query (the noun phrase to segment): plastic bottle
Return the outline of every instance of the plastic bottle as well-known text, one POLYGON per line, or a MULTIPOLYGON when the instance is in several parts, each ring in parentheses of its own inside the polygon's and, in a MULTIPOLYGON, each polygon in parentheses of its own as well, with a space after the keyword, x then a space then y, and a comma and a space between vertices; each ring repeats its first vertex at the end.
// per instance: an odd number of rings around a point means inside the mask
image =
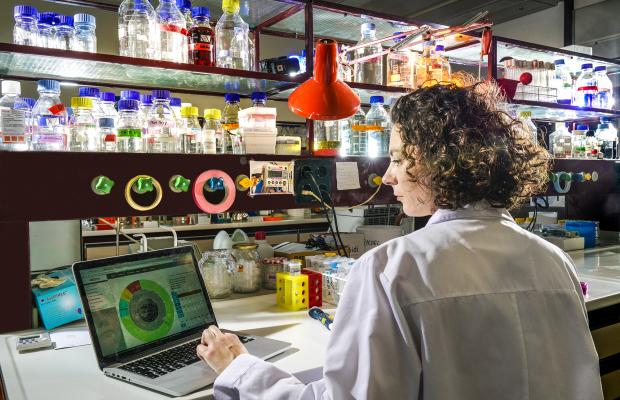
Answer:
POLYGON ((218 67, 242 69, 246 70, 250 69, 248 35, 249 29, 248 25, 239 15, 240 4, 238 0, 222 0, 222 7, 223 13, 217 23, 215 31, 216 41, 216 64, 218 67))
POLYGON ((4 150, 14 150, 21 151, 29 149, 30 135, 30 131, 28 127, 30 108, 28 104, 20 97, 21 93, 21 86, 19 81, 3 80, 1 84, 2 97, 0 99, 0 148, 4 150))
POLYGON ((368 142, 367 146, 368 152, 368 156, 373 157, 378 157, 387 156, 389 152, 390 118, 384 106, 384 98, 381 96, 371 96, 370 101, 371 107, 367 114, 365 123, 368 137, 368 142))
POLYGON ((529 136, 533 143, 538 144, 538 137, 537 128, 531 118, 532 114, 530 111, 520 111, 519 114, 519 119, 522 123, 525 129, 529 132, 529 136))
POLYGON ((69 151, 101 151, 103 147, 103 143, 97 132, 96 124, 96 120, 92 112, 93 106, 93 102, 92 98, 86 97, 73 97, 71 100, 71 105, 74 111, 74 114, 70 128, 69 151))
POLYGON ((116 120, 111 117, 103 117, 98 120, 98 130, 101 143, 100 151, 111 152, 115 152, 117 148, 117 139, 116 120))
POLYGON ((226 153, 241 154, 243 149, 239 132, 239 125, 238 112, 241 110, 240 105, 240 98, 238 94, 230 93, 226 93, 225 98, 226 106, 225 106, 222 118, 222 127, 224 130, 225 135, 226 153))
MULTIPOLYGON (((387 86, 404 87, 412 87, 412 53, 406 50, 402 50, 400 51, 393 51, 388 54, 387 58, 388 68, 387 73, 388 77, 387 82, 387 86)), ((404 38, 400 37, 394 39, 395 44, 401 42, 404 38)), ((403 32, 396 32, 393 34, 398 34, 403 32)))
POLYGON ((64 15, 59 15, 58 18, 59 22, 56 28, 56 33, 58 48, 64 50, 72 50, 74 47, 75 33, 73 17, 64 15))
POLYGON ((104 115, 104 113, 100 103, 100 99, 101 93, 100 89, 95 87, 79 87, 78 92, 78 97, 86 97, 91 98, 92 102, 92 111, 91 111, 94 116, 96 120, 104 115))
POLYGON ((176 0, 176 3, 177 7, 183 16, 185 20, 186 24, 186 30, 189 30, 193 24, 192 5, 191 1, 189 0, 176 0))
POLYGON ((217 109, 204 109, 204 118, 205 120, 203 130, 205 145, 204 144, 206 154, 224 154, 226 151, 225 137, 223 131, 220 121, 222 116, 221 114, 221 110, 217 109))
POLYGON ((173 0, 160 0, 158 8, 156 10, 160 41, 160 60, 181 63, 187 62, 187 30, 185 18, 178 8, 173 0))
POLYGON ((143 123, 140 114, 138 101, 134 99, 122 99, 118 102, 119 116, 117 126, 117 151, 135 153, 144 152, 144 144, 142 134, 143 123))
MULTIPOLYGON (((355 82, 383 85, 383 67, 382 56, 378 56, 359 63, 354 64, 354 68, 355 82)), ((376 31, 375 24, 371 23, 365 23, 361 25, 361 40, 356 44, 362 44, 376 40, 376 31)), ((382 51, 382 48, 380 44, 376 44, 361 48, 355 51, 356 58, 371 56, 382 51)))
POLYGON ((255 238, 254 242, 259 245, 258 246, 257 250, 261 261, 266 258, 274 258, 274 250, 272 246, 266 241, 266 232, 262 231, 256 231, 255 234, 255 238))
POLYGON ((19 5, 14 7, 14 17, 15 23, 13 31, 13 43, 21 45, 36 46, 38 45, 39 30, 37 25, 38 21, 38 12, 35 7, 27 5, 19 5))
POLYGON ((591 63, 586 63, 581 65, 581 72, 576 82, 575 106, 584 107, 593 107, 593 105, 598 89, 596 85, 596 80, 594 77, 592 65, 591 63))
POLYGON ((618 139, 617 131, 613 127, 606 119, 599 124, 595 133, 595 137, 599 143, 600 149, 598 155, 598 159, 617 159, 618 157, 617 153, 618 139))
POLYGON ((571 158, 573 155, 572 151, 573 149, 573 138, 571 134, 568 130, 564 122, 559 122, 554 125, 556 125, 556 130, 549 135, 549 150, 552 155, 556 158, 571 158))
POLYGON ((266 107, 267 97, 267 96, 265 92, 253 92, 251 95, 252 107, 266 107))
POLYGON ((33 134, 31 146, 33 150, 50 151, 67 150, 67 112, 64 105, 60 99, 60 82, 53 80, 39 80, 37 83, 37 90, 40 96, 33 109, 33 134))
POLYGON ((181 146, 180 152, 185 153, 200 154, 205 153, 205 142, 203 133, 198 120, 198 107, 187 106, 181 108, 181 116, 184 121, 183 128, 180 132, 179 142, 181 146))
POLYGON ((153 90, 152 94, 153 100, 153 104, 148 114, 147 121, 148 126, 147 135, 147 148, 148 152, 157 153, 171 153, 175 151, 176 135, 176 122, 173 111, 170 106, 170 91, 166 90, 153 90))
POLYGON ((81 14, 74 14, 75 37, 73 50, 93 53, 97 53, 96 19, 95 17, 89 14, 79 13, 81 14))
POLYGON ((572 101, 573 91, 573 81, 567 66, 564 59, 555 60, 555 81, 553 86, 556 88, 557 98, 556 103, 561 104, 570 105, 572 101))
POLYGON ((58 40, 57 40, 55 27, 58 23, 58 15, 53 12, 45 12, 39 13, 37 26, 39 31, 38 40, 38 46, 46 48, 59 48, 58 40))
POLYGON ((208 7, 192 7, 193 24, 188 31, 189 50, 188 50, 189 62, 196 65, 215 66, 215 32, 209 23, 210 13, 208 7))
POLYGON ((613 85, 607 74, 606 67, 604 66, 597 66, 594 70, 594 76, 596 84, 598 91, 594 99, 593 103, 593 107, 597 108, 606 109, 612 109, 614 102, 613 89, 613 85))
POLYGON ((356 113, 350 119, 350 134, 347 147, 347 155, 364 156, 368 154, 368 150, 367 145, 368 141, 366 125, 366 115, 361 107, 360 107, 356 113))
POLYGON ((157 24, 157 17, 154 9, 149 0, 124 0, 119 7, 118 30, 120 56, 150 59, 159 59, 159 28, 157 24))
POLYGON ((589 129, 587 125, 577 125, 575 129, 572 131, 573 139, 573 145, 572 143, 573 148, 572 153, 574 158, 586 158, 587 138, 586 134, 589 129))

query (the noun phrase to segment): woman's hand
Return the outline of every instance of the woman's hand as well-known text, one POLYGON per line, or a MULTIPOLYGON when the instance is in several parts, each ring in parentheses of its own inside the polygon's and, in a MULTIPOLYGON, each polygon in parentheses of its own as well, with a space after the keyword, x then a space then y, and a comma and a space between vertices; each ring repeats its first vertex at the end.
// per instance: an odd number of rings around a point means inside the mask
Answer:
POLYGON ((222 333, 214 324, 203 331, 201 342, 197 347, 197 355, 219 374, 239 355, 248 352, 237 336, 230 333, 222 333))

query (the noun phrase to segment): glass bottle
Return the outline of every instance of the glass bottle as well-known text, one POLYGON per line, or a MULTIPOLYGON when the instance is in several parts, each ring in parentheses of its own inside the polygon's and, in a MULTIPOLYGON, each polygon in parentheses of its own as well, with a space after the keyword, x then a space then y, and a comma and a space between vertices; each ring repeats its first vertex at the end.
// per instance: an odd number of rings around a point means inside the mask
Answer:
POLYGON ((74 111, 74 115, 70 127, 69 151, 101 151, 103 146, 103 142, 98 134, 96 124, 96 120, 92 112, 93 106, 93 102, 91 98, 83 97, 73 97, 71 100, 71 105, 74 111))
POLYGON ((188 106, 181 108, 181 116, 184 121, 182 125, 183 127, 180 133, 179 142, 181 146, 180 152, 185 153, 200 154, 205 153, 205 142, 203 133, 198 120, 198 107, 188 106))
POLYGON ((57 151, 67 150, 67 112, 64 105, 60 99, 60 82, 53 80, 39 80, 37 83, 37 90, 40 96, 33 109, 33 126, 32 149, 39 151, 57 151))
POLYGON ((589 130, 586 132, 585 145, 585 157, 588 159, 598 159, 600 151, 600 145, 598 140, 596 139, 594 130, 589 130))
POLYGON ((366 116, 365 124, 366 126, 368 145, 367 143, 368 156, 373 157, 381 157, 390 155, 389 154, 390 117, 384 107, 384 98, 381 96, 371 96, 370 101, 371 107, 366 116))
POLYGON ((617 131, 613 127, 609 121, 604 120, 599 124, 595 133, 595 137, 599 143, 600 149, 598 155, 598 159, 618 159, 617 152, 618 138, 617 131))
POLYGON ((432 58, 435 42, 431 40, 426 40, 423 44, 423 48, 421 56, 417 58, 414 71, 415 79, 415 84, 414 88, 425 87, 431 86, 437 84, 437 82, 433 80, 433 76, 431 72, 431 66, 433 62, 432 58))
POLYGON ((431 75, 431 79, 439 83, 443 83, 450 82, 451 76, 451 68, 448 60, 445 55, 444 46, 442 45, 436 45, 434 51, 431 56, 431 64, 429 68, 431 75))
POLYGON ((189 49, 189 62, 196 65, 215 66, 215 32, 209 23, 210 13, 208 7, 192 7, 193 24, 188 31, 189 49))
POLYGON ((318 120, 314 122, 314 143, 313 154, 317 156, 336 156, 340 153, 341 141, 338 120, 318 120))
POLYGON ((350 119, 350 134, 347 155, 360 156, 365 156, 368 154, 367 143, 368 142, 366 124, 366 115, 361 106, 356 113, 350 119))
POLYGON ((21 151, 29 149, 30 138, 30 131, 28 127, 30 108, 28 104, 20 97, 21 93, 21 86, 19 81, 3 80, 1 84, 2 97, 0 99, 0 149, 21 151))
POLYGON ((251 95, 252 107, 266 107, 267 96, 265 92, 253 92, 251 95))
POLYGON ((32 112, 36 103, 36 100, 32 98, 22 98, 23 101, 28 105, 28 109, 26 112, 26 133, 28 137, 29 145, 29 149, 30 147, 30 142, 32 138, 33 126, 34 123, 33 116, 32 112))
MULTIPOLYGON (((376 56, 376 57, 368 59, 359 63, 354 64, 355 82, 383 85, 383 61, 382 56, 376 56)), ((371 23, 364 23, 361 27, 361 39, 357 44, 364 44, 376 40, 376 31, 375 24, 371 23)), ((373 55, 381 52, 382 48, 380 44, 374 44, 355 50, 356 59, 373 55)))
POLYGON ((222 0, 222 7, 223 13, 217 23, 215 31, 216 41, 216 64, 218 67, 248 70, 250 68, 248 36, 249 29, 248 24, 239 16, 240 4, 239 0, 222 0))
POLYGON ((75 37, 73 50, 93 53, 97 53, 96 19, 95 17, 89 14, 79 13, 81 14, 74 14, 75 37))
POLYGON ((59 48, 58 40, 57 40, 55 27, 58 23, 58 15, 53 12, 44 12, 39 14, 37 27, 39 32, 38 39, 38 46, 46 48, 59 48))
MULTIPOLYGON (((387 57, 388 67, 388 75, 387 84, 388 86, 403 87, 412 87, 412 69, 411 58, 413 53, 406 50, 402 50, 398 51, 393 51, 389 53, 387 57)), ((394 38, 394 43, 400 43, 403 39, 403 37, 394 38)), ((396 32, 393 34, 399 34, 403 32, 396 32)))
POLYGON ((159 59, 159 28, 155 11, 149 0, 123 0, 119 7, 118 27, 119 47, 121 56, 150 59, 159 59))
POLYGON ((193 24, 192 5, 191 1, 189 0, 176 0, 176 3, 177 7, 183 16, 185 20, 186 24, 186 30, 189 30, 193 24))
POLYGON ((594 77, 592 65, 591 63, 586 63, 581 65, 581 72, 576 82, 575 106, 584 107, 593 107, 593 103, 598 90, 596 84, 596 80, 594 77))
POLYGON ((126 152, 137 153, 144 152, 144 144, 142 134, 143 123, 140 114, 138 101, 134 99, 122 99, 118 102, 119 114, 117 128, 117 152, 126 152))
POLYGON ((607 74, 606 66, 597 66, 594 70, 594 77, 596 82, 597 90, 593 103, 593 107, 597 108, 606 109, 612 109, 614 103, 613 88, 613 84, 607 74))
POLYGON ((222 128, 224 129, 226 148, 226 153, 239 154, 243 154, 243 148, 241 140, 241 136, 239 130, 239 125, 238 112, 241 110, 240 105, 240 98, 238 94, 232 93, 226 93, 225 98, 226 106, 225 106, 222 118, 222 128))
POLYGON ((204 118, 205 120, 203 128, 203 132, 205 140, 205 154, 222 154, 226 153, 226 149, 225 136, 220 121, 222 117, 221 110, 217 109, 204 109, 204 118))
POLYGON ((573 139, 573 149, 572 153, 574 158, 586 158, 586 147, 587 138, 586 134, 589 129, 587 125, 577 125, 575 129, 572 131, 573 139))
POLYGON ((34 46, 38 45, 38 39, 39 31, 37 26, 38 18, 38 12, 35 7, 27 5, 19 5, 14 7, 14 17, 15 23, 13 31, 13 43, 21 45, 34 46))
POLYGON ((160 60, 181 63, 187 62, 187 35, 186 22, 185 18, 178 8, 173 0, 160 0, 159 5, 156 11, 159 28, 160 42, 160 60))
POLYGON ((519 111, 518 119, 522 122, 524 129, 529 133, 529 138, 534 142, 532 143, 538 144, 538 139, 537 128, 531 118, 532 114, 530 111, 519 111))
POLYGON ((216 298, 216 299, 229 297, 232 293, 232 273, 236 266, 235 261, 227 250, 209 251, 204 253, 202 258, 199 262, 199 266, 203 276, 204 282, 210 298, 216 298))
POLYGON ((559 59, 555 61, 555 71, 554 86, 557 92, 557 98, 556 103, 561 104, 570 105, 572 100, 573 86, 573 81, 569 70, 565 63, 565 59, 559 59))
POLYGON ((565 123, 560 122, 556 124, 556 130, 550 134, 549 139, 550 153, 556 158, 570 158, 574 155, 572 153, 573 145, 572 141, 573 137, 566 127, 565 123))
POLYGON ((173 153, 176 148, 176 122, 173 111, 170 106, 170 91, 166 90, 153 90, 152 94, 153 100, 153 104, 148 114, 147 121, 148 127, 146 141, 147 139, 147 151, 153 153, 173 153))
POLYGON ((175 120, 180 121, 182 117, 181 114, 182 103, 182 99, 177 97, 171 97, 170 100, 170 107, 172 110, 174 114, 175 120))
POLYGON ((236 265, 233 271, 232 281, 233 283, 233 291, 236 293, 249 293, 254 292, 260 289, 262 282, 262 276, 260 268, 260 263, 259 256, 257 251, 258 245, 251 243, 238 243, 233 245, 232 255, 236 265))
POLYGON ((116 95, 112 92, 100 92, 99 104, 103 117, 113 118, 114 122, 118 120, 118 113, 115 107, 116 95))
POLYGON ((140 113, 139 113, 143 126, 142 138, 146 138, 148 133, 148 115, 153 104, 152 99, 152 95, 148 94, 140 95, 140 113))
POLYGON ((120 99, 131 100, 136 100, 139 105, 140 99, 140 94, 138 91, 134 90, 124 90, 120 92, 120 99))
POLYGON ((92 112, 96 120, 104 115, 104 113, 100 101, 101 92, 99 88, 93 87, 79 87, 78 92, 78 97, 86 97, 92 99, 92 112))
POLYGON ((101 143, 100 151, 111 152, 117 152, 117 139, 116 120, 111 117, 101 117, 97 122, 99 135, 101 143))
POLYGON ((56 34, 57 38, 58 48, 64 50, 72 50, 74 47, 75 33, 73 17, 64 15, 58 15, 59 23, 56 29, 56 34))

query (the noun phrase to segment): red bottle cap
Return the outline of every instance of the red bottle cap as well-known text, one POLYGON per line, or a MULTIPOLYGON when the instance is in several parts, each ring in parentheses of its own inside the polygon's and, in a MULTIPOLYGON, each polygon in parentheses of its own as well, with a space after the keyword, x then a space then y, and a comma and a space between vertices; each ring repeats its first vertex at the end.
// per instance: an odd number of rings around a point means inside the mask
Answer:
POLYGON ((264 231, 258 231, 256 232, 255 233, 255 240, 265 240, 266 238, 266 232, 264 231))

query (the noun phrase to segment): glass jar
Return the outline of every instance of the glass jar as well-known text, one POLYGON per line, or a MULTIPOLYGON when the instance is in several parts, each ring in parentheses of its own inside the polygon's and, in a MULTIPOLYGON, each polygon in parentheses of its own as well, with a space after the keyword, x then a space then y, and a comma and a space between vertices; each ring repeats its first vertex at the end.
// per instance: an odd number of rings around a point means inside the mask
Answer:
POLYGON ((284 272, 284 266, 287 261, 286 257, 275 257, 273 258, 265 258, 262 262, 263 282, 263 286, 265 289, 269 289, 276 290, 276 274, 279 272, 284 272))
POLYGON ((235 262, 232 279, 233 285, 233 291, 236 293, 251 293, 259 290, 261 286, 261 274, 259 256, 257 251, 258 245, 251 243, 238 243, 233 245, 232 255, 235 262))
POLYGON ((236 264, 229 251, 225 250, 217 250, 205 252, 202 258, 199 262, 201 272, 209 297, 214 299, 225 298, 231 295, 232 291, 232 281, 231 276, 236 264))

